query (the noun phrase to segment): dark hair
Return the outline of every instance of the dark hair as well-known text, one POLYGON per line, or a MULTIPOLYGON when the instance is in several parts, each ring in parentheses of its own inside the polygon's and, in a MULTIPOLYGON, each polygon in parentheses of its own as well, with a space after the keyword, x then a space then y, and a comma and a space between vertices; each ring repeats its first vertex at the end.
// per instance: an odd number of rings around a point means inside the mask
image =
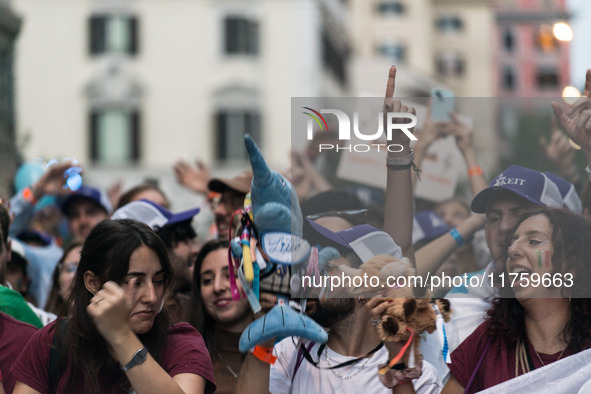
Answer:
POLYGON ((168 208, 169 203, 167 197, 161 189, 155 185, 150 183, 143 183, 132 188, 123 194, 119 199, 116 210, 118 209, 131 202, 132 202, 137 195, 145 191, 152 190, 157 192, 161 194, 163 198, 166 202, 165 208, 168 208))
POLYGON ((228 240, 214 239, 205 243, 202 247, 197 256, 194 268, 191 295, 189 323, 198 330, 203 337, 212 358, 214 358, 217 352, 214 334, 215 322, 212 316, 205 310, 201 296, 201 267, 206 257, 212 252, 222 249, 227 249, 229 245, 228 240))
POLYGON ((0 205, 0 219, 1 239, 4 245, 6 245, 8 240, 9 229, 10 223, 10 217, 8 212, 5 206, 1 204, 0 205))
MULTIPOLYGON (((129 388, 129 382, 116 361, 110 356, 106 342, 99 333, 87 312, 87 308, 93 295, 85 286, 84 275, 88 270, 99 278, 102 284, 108 281, 121 283, 128 271, 130 258, 134 251, 142 246, 146 246, 156 253, 164 273, 164 292, 172 286, 174 278, 167 250, 161 240, 147 225, 130 219, 106 220, 98 224, 91 232, 84 243, 78 268, 75 275, 70 296, 67 302, 73 302, 73 312, 64 339, 66 353, 72 362, 72 372, 69 377, 66 387, 73 388, 75 383, 82 375, 86 392, 99 393, 100 384, 97 378, 99 371, 104 371, 115 377, 119 376, 122 388, 129 388)), ((167 313, 158 313, 151 330, 144 334, 138 334, 139 338, 149 351, 153 358, 158 362, 165 348, 169 323, 167 313)))
POLYGON ((52 285, 49 296, 44 309, 49 312, 56 314, 60 317, 69 315, 71 311, 69 309, 65 299, 63 299, 60 293, 59 277, 62 271, 67 255, 73 250, 83 245, 83 243, 79 241, 72 241, 65 250, 54 270, 52 276, 52 285))
POLYGON ((167 249, 172 249, 175 247, 177 243, 185 241, 190 241, 194 239, 197 235, 191 224, 192 218, 187 220, 169 225, 166 225, 161 228, 156 230, 156 232, 163 242, 167 249))
MULTIPOLYGON (((552 242, 554 251, 551 263, 553 268, 551 274, 568 272, 573 274, 573 287, 563 289, 562 296, 570 299, 571 315, 563 330, 563 338, 576 353, 591 346, 591 299, 586 298, 591 277, 588 265, 591 254, 591 243, 588 238, 591 233, 591 222, 581 216, 564 209, 551 209, 545 208, 530 212, 523 216, 507 239, 508 244, 519 225, 528 218, 541 214, 547 218, 552 226, 552 242)), ((524 341, 526 337, 524 318, 524 309, 515 297, 509 285, 500 289, 502 298, 496 299, 488 313, 490 320, 489 335, 508 338, 509 342, 515 343, 519 340, 524 341)), ((506 260, 507 254, 502 257, 506 260)))

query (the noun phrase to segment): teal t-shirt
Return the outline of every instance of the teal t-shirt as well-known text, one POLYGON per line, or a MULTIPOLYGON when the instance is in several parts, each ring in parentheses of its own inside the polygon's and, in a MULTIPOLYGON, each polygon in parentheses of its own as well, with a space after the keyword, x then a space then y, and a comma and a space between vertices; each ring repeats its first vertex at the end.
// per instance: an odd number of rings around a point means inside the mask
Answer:
POLYGON ((0 310, 10 316, 18 320, 32 325, 38 328, 42 328, 43 326, 42 322, 33 310, 29 306, 21 294, 4 286, 0 285, 0 310))

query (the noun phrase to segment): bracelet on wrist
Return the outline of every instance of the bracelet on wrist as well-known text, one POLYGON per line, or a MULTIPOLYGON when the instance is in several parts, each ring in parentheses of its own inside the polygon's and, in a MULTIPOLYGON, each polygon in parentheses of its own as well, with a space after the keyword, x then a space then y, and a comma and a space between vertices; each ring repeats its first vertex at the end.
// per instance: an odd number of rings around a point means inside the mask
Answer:
POLYGON ((483 170, 481 166, 476 166, 468 168, 468 176, 470 177, 483 175, 483 170))
POLYGON ((273 355, 273 347, 268 348, 257 345, 251 350, 251 352, 255 357, 261 361, 271 365, 274 364, 277 359, 277 357, 273 355))
POLYGON ((406 169, 410 168, 410 164, 413 162, 414 158, 414 151, 411 149, 409 154, 407 156, 399 158, 395 157, 386 156, 386 166, 392 168, 397 169, 400 167, 407 166, 404 168, 400 168, 401 169, 406 169))
POLYGON ((416 165, 413 160, 414 160, 414 152, 411 148, 409 155, 401 158, 397 158, 386 156, 386 165, 389 169, 398 170, 406 170, 412 168, 416 172, 418 180, 420 180, 420 175, 421 171, 416 165))
POLYGON ((450 230, 449 233, 452 237, 456 243, 458 247, 459 248, 463 247, 465 243, 465 241, 461 234, 460 234, 456 228, 454 228, 450 230))
POLYGON ((391 165, 387 164, 387 167, 394 170, 405 170, 410 168, 414 166, 414 164, 413 162, 409 162, 411 163, 400 165, 391 165))
POLYGON ((138 365, 144 363, 147 358, 148 353, 148 349, 145 347, 140 348, 142 349, 137 350, 131 359, 126 365, 122 366, 122 370, 125 372, 129 371, 132 368, 138 365))
POLYGON ((36 199, 32 190, 30 187, 27 187, 22 190, 23 199, 27 202, 33 205, 34 205, 37 203, 37 199, 36 199))

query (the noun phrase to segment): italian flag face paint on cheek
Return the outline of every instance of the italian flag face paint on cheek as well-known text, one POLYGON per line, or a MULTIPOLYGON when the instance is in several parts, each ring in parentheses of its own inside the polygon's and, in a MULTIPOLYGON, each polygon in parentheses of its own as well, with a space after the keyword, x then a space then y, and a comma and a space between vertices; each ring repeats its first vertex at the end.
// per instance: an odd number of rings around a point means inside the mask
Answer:
POLYGON ((544 260, 544 266, 545 268, 550 269, 551 267, 551 263, 549 255, 549 251, 545 250, 544 252, 543 250, 544 260))

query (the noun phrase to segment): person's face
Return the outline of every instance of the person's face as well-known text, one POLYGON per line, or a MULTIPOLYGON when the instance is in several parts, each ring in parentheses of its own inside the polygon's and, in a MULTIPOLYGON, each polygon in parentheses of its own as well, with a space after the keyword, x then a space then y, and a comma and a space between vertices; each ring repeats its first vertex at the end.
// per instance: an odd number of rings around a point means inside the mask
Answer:
POLYGON ((153 250, 144 245, 142 245, 131 254, 128 272, 122 281, 121 286, 125 293, 126 303, 130 311, 129 318, 129 325, 136 334, 144 334, 151 330, 155 319, 157 315, 161 310, 165 290, 164 281, 164 271, 157 255, 153 250))
POLYGON ((100 222, 108 218, 108 214, 96 203, 83 199, 79 199, 72 202, 69 212, 68 219, 70 231, 74 240, 84 241, 94 227, 100 222))
POLYGON ((322 217, 315 220, 315 224, 316 223, 328 229, 333 232, 337 232, 346 230, 354 226, 352 223, 343 218, 335 216, 325 216, 327 217, 322 217))
MULTIPOLYGON (((344 298, 337 298, 337 293, 333 292, 330 298, 309 298, 306 307, 306 312, 308 316, 324 327, 330 327, 351 315, 355 309, 355 299, 349 297, 345 289, 335 290, 338 292, 342 291, 344 298)), ((316 219, 315 222, 319 224, 333 232, 343 231, 353 227, 352 223, 340 217, 334 216, 327 216, 316 219)), ((327 275, 334 273, 340 275, 341 271, 337 269, 339 265, 350 265, 346 258, 342 256, 328 262, 325 270, 327 275)))
POLYGON ((515 279, 513 290, 517 298, 530 298, 533 296, 542 296, 547 295, 548 291, 556 290, 543 285, 535 286, 532 282, 539 275, 540 281, 544 274, 552 272, 552 259, 554 251, 552 240, 553 228, 550 222, 546 216, 542 214, 538 214, 523 221, 519 226, 512 237, 507 252, 508 257, 505 264, 506 272, 510 274, 509 278, 512 282, 515 279), (520 279, 522 275, 529 277, 529 283, 520 279))
POLYGON ((225 237, 228 233, 231 222, 232 215, 235 211, 243 208, 245 195, 230 189, 226 189, 221 194, 221 196, 214 208, 215 219, 219 234, 225 237))
POLYGON ((29 286, 29 282, 22 269, 10 269, 10 266, 7 270, 5 277, 6 277, 6 282, 10 283, 12 289, 24 295, 27 291, 29 286))
MULTIPOLYGON (((201 281, 200 285, 202 301, 206 311, 219 325, 224 326, 228 329, 239 326, 243 329, 246 324, 252 320, 247 299, 233 300, 231 293, 228 271, 227 253, 227 249, 218 249, 209 253, 203 261, 200 270, 200 275, 201 281)), ((239 290, 241 290, 240 283, 236 282, 239 290)))
POLYGON ((81 246, 73 249, 65 256, 63 263, 61 263, 60 272, 58 279, 59 283, 59 293, 63 300, 67 300, 70 294, 72 281, 73 281, 75 274, 77 268, 80 260, 80 252, 82 248, 81 246))
POLYGON ((355 310, 356 302, 354 298, 328 298, 319 300, 307 305, 307 315, 323 327, 328 328, 353 314, 355 310))
POLYGON ((169 210, 169 204, 165 197, 159 191, 152 189, 147 189, 137 194, 133 197, 132 201, 136 201, 144 199, 155 203, 169 210))
POLYGON ((452 227, 456 227, 464 221, 470 216, 470 211, 463 205, 457 201, 449 201, 444 203, 440 204, 436 207, 435 212, 445 221, 448 226, 452 227))
POLYGON ((190 284, 192 276, 191 274, 196 257, 198 253, 198 249, 194 239, 187 239, 175 243, 172 250, 173 255, 171 260, 172 266, 178 286, 181 286, 185 284, 190 284))
POLYGON ((502 257, 506 247, 505 243, 508 236, 523 215, 539 207, 538 205, 525 200, 511 192, 507 191, 498 191, 491 199, 488 204, 486 211, 486 223, 485 227, 487 243, 492 257, 494 261, 502 257))

